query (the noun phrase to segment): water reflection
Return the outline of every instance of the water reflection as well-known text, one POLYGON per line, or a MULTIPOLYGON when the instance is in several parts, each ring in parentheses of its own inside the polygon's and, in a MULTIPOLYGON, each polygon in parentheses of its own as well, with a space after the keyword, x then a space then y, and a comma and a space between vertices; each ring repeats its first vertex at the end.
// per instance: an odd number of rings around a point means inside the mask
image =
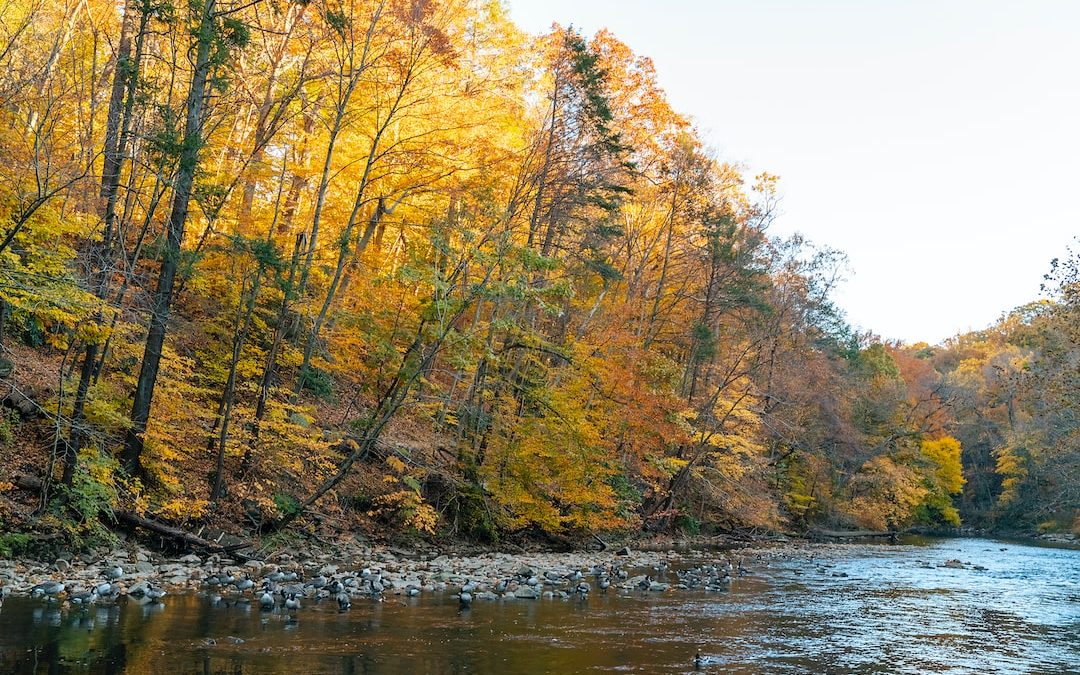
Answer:
POLYGON ((477 602, 465 611, 450 596, 388 597, 385 603, 355 602, 351 611, 340 613, 333 602, 306 602, 298 611, 262 611, 234 598, 206 595, 167 596, 168 604, 127 602, 74 609, 25 598, 8 598, 0 609, 0 673, 229 673, 234 675, 320 673, 442 673, 691 672, 695 653, 702 652, 702 671, 760 673, 1070 672, 1080 661, 1080 552, 1009 544, 1007 555, 998 543, 981 540, 941 540, 897 546, 844 546, 808 548, 792 557, 752 565, 752 575, 736 579, 730 592, 646 594, 639 592, 592 593, 587 600, 477 602), (962 569, 941 567, 950 558, 970 563, 962 569))

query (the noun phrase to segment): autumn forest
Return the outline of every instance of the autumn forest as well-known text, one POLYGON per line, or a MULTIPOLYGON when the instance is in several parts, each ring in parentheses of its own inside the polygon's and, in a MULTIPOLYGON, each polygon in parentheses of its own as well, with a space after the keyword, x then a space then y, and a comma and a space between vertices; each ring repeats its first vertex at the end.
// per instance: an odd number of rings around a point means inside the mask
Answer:
POLYGON ((690 119, 669 106, 651 62, 606 31, 591 36, 557 26, 539 38, 520 32, 498 0, 0 0, 0 337, 5 409, 0 425, 0 555, 42 533, 81 545, 109 536, 118 511, 129 512, 188 531, 203 525, 270 536, 359 531, 385 539, 442 536, 486 542, 535 537, 569 541, 614 531, 801 533, 814 529, 1080 531, 1080 273, 1075 251, 1046 262, 1045 294, 986 328, 935 345, 898 343, 853 328, 830 296, 849 274, 843 253, 806 237, 773 235, 783 181, 727 163, 706 145, 690 119))

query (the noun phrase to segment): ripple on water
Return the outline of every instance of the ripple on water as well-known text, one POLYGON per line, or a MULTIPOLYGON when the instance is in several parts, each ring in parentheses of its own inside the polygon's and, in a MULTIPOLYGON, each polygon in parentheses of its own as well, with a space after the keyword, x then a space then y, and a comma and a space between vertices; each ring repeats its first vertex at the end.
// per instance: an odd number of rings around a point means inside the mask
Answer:
POLYGON ((424 595, 409 604, 355 602, 352 611, 340 614, 332 603, 308 603, 292 618, 213 603, 207 596, 171 596, 167 607, 146 608, 133 605, 77 611, 10 597, 0 611, 0 673, 36 672, 39 668, 88 672, 143 672, 241 672, 245 675, 355 672, 414 675, 418 673, 687 672, 698 649, 708 659, 703 670, 739 673, 1022 673, 1061 673, 1080 663, 1080 552, 1009 544, 1007 553, 987 540, 938 540, 898 546, 847 545, 807 548, 754 569, 753 576, 736 578, 729 593, 595 594, 586 602, 550 600, 479 603, 462 613, 450 596, 424 595), (967 563, 963 569, 941 567, 950 558, 967 563))

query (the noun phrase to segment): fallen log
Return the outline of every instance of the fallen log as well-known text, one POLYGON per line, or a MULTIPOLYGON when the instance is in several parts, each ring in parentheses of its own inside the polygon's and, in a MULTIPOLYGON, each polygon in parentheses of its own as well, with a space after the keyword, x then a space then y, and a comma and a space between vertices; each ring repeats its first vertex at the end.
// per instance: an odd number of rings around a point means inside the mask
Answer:
POLYGON ((113 512, 117 520, 155 533, 164 536, 191 547, 203 549, 208 552, 225 554, 244 562, 251 558, 241 553, 238 549, 247 548, 251 545, 246 543, 230 546, 223 546, 183 530, 139 515, 133 512, 117 510, 113 512))
MULTIPOLYGON (((185 546, 201 549, 209 553, 218 553, 227 555, 241 562, 245 562, 251 558, 240 552, 240 549, 250 548, 250 543, 245 542, 226 546, 173 526, 145 517, 133 512, 124 510, 113 510, 112 514, 117 522, 121 522, 129 526, 143 529, 168 538, 185 546)), ((21 474, 15 474, 12 478, 12 482, 20 488, 36 492, 40 492, 43 486, 42 481, 32 476, 21 474)))

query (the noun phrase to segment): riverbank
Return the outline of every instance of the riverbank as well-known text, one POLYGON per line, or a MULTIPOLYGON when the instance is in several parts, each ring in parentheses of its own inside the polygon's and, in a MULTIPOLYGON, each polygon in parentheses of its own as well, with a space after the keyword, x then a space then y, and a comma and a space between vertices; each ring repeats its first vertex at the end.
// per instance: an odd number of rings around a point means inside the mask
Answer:
POLYGON ((555 552, 551 551, 489 551, 464 546, 449 550, 428 546, 409 549, 351 540, 280 550, 240 562, 224 554, 168 556, 132 542, 107 551, 61 556, 51 561, 28 558, 0 560, 0 586, 3 594, 30 594, 34 588, 52 581, 65 586, 58 599, 68 598, 106 583, 115 583, 114 596, 141 595, 150 585, 174 593, 209 590, 225 593, 239 592, 237 581, 252 579, 248 592, 269 580, 276 588, 299 587, 308 595, 326 594, 332 579, 350 580, 346 590, 353 596, 455 592, 469 582, 476 584, 477 597, 490 599, 497 589, 499 596, 526 599, 573 592, 579 582, 596 583, 603 578, 614 587, 666 591, 691 584, 646 579, 650 570, 662 571, 708 560, 718 571, 711 576, 722 584, 725 574, 737 574, 741 566, 786 554, 794 549, 777 540, 741 541, 715 537, 694 539, 658 538, 636 541, 635 545, 598 551, 555 552))
MULTIPOLYGON (((249 593, 267 580, 276 588, 290 586, 315 597, 326 585, 311 586, 312 580, 353 579, 365 581, 345 589, 356 596, 412 595, 422 593, 455 592, 468 582, 476 585, 477 597, 490 600, 497 589, 499 597, 526 599, 572 593, 579 579, 594 583, 603 577, 615 588, 665 591, 694 586, 679 579, 656 580, 667 570, 705 563, 734 574, 779 557, 820 554, 831 549, 861 543, 793 538, 781 535, 751 538, 661 536, 633 539, 629 545, 566 552, 493 550, 481 546, 461 544, 445 547, 426 544, 410 548, 378 544, 357 539, 299 544, 288 548, 245 555, 240 560, 221 553, 169 555, 148 548, 135 541, 125 541, 111 549, 80 553, 62 553, 51 561, 33 557, 0 559, 0 595, 30 595, 35 587, 51 582, 65 586, 56 599, 63 600, 107 582, 114 584, 111 598, 142 594, 151 586, 173 593, 206 591, 237 592, 236 582, 251 578, 249 593), (371 577, 377 581, 379 592, 371 593, 371 577)), ((1011 533, 999 536, 1014 541, 1080 548, 1080 540, 1074 535, 1048 534, 1024 536, 1011 533)), ((718 584, 727 583, 720 571, 718 584)))

